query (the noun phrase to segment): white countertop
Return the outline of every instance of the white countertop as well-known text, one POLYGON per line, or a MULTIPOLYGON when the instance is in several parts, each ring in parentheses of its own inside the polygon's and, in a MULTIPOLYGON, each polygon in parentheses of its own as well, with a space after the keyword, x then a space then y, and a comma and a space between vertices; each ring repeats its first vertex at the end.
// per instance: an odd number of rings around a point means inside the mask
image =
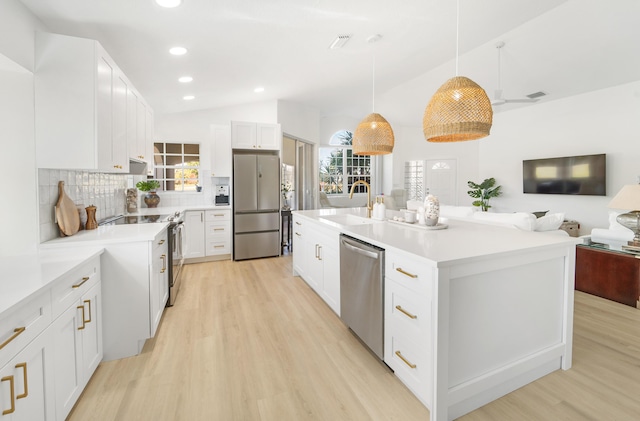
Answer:
POLYGON ((103 253, 103 249, 98 247, 82 247, 84 248, 44 250, 34 254, 0 258, 0 271, 2 275, 0 282, 0 317, 7 311, 13 308, 24 300, 45 288, 51 283, 62 277, 79 265, 90 259, 103 253))
POLYGON ((407 252, 424 259, 426 263, 439 267, 449 266, 459 261, 497 254, 515 253, 530 249, 554 246, 563 246, 580 243, 581 239, 572 237, 541 232, 524 231, 514 228, 451 219, 445 221, 449 228, 441 230, 424 230, 416 227, 400 225, 396 223, 378 221, 374 223, 342 226, 333 222, 327 223, 320 217, 348 213, 360 216, 366 216, 366 208, 335 209, 302 210, 293 213, 319 221, 328 227, 385 249, 392 248, 407 252))

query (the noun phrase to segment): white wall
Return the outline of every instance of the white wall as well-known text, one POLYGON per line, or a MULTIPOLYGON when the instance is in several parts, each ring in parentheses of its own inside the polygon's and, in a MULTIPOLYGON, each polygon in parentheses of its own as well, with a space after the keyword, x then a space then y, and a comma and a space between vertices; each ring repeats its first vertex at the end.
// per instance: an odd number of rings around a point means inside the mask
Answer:
POLYGON ((37 176, 35 166, 34 111, 33 80, 35 31, 46 29, 39 20, 26 9, 22 3, 16 0, 1 0, 0 5, 0 93, 0 147, 4 157, 12 157, 3 161, 4 173, 9 175, 10 181, 3 186, 4 199, 0 211, 0 219, 5 222, 0 227, 0 238, 12 240, 0 243, 0 257, 29 253, 36 250, 38 242, 38 222, 37 176))
POLYGON ((491 200, 495 211, 538 211, 565 212, 566 218, 578 221, 581 225, 580 235, 588 234, 593 227, 608 227, 607 205, 624 184, 636 184, 640 169, 640 81, 546 103, 537 104, 516 110, 495 114, 492 133, 489 137, 479 141, 479 179, 494 177, 504 190, 504 196, 491 200), (527 159, 593 154, 607 153, 607 196, 579 196, 522 194, 522 160, 527 159))
POLYGON ((317 109, 300 104, 279 100, 277 103, 277 120, 281 126, 282 132, 303 140, 314 143, 318 143, 320 136, 320 114, 317 109))

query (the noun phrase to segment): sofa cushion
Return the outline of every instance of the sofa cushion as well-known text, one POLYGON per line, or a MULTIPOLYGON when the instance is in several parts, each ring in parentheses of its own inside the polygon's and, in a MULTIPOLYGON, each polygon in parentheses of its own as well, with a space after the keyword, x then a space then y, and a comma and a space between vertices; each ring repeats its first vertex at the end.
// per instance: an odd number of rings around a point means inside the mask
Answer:
POLYGON ((559 229, 562 224, 564 220, 564 213, 555 213, 540 217, 535 220, 535 231, 550 231, 559 229))
POLYGON ((533 231, 535 227, 536 218, 533 214, 524 212, 506 213, 480 212, 473 213, 473 219, 479 221, 483 221, 508 226, 514 226, 522 230, 529 231, 533 231))
POLYGON ((477 212, 478 208, 474 207, 464 206, 440 205, 439 212, 440 210, 440 216, 442 217, 454 219, 467 219, 472 217, 477 212))

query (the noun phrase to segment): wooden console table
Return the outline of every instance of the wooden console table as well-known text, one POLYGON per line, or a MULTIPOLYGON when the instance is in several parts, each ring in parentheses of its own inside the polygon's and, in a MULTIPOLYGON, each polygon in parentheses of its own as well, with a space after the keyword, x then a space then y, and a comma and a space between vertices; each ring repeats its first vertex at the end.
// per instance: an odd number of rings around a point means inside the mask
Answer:
POLYGON ((620 250, 611 250, 604 244, 593 243, 588 245, 577 245, 576 250, 575 289, 631 306, 640 308, 640 255, 620 250))

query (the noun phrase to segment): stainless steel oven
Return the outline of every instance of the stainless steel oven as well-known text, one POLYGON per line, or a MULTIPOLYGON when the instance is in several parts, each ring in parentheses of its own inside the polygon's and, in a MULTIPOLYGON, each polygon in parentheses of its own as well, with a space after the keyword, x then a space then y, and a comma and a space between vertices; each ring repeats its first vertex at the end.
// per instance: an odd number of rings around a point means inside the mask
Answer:
POLYGON ((181 273, 184 262, 184 225, 181 215, 177 214, 171 219, 169 219, 170 223, 168 235, 169 241, 169 261, 169 297, 167 302, 167 306, 173 306, 175 302, 180 286, 181 280, 181 273))

